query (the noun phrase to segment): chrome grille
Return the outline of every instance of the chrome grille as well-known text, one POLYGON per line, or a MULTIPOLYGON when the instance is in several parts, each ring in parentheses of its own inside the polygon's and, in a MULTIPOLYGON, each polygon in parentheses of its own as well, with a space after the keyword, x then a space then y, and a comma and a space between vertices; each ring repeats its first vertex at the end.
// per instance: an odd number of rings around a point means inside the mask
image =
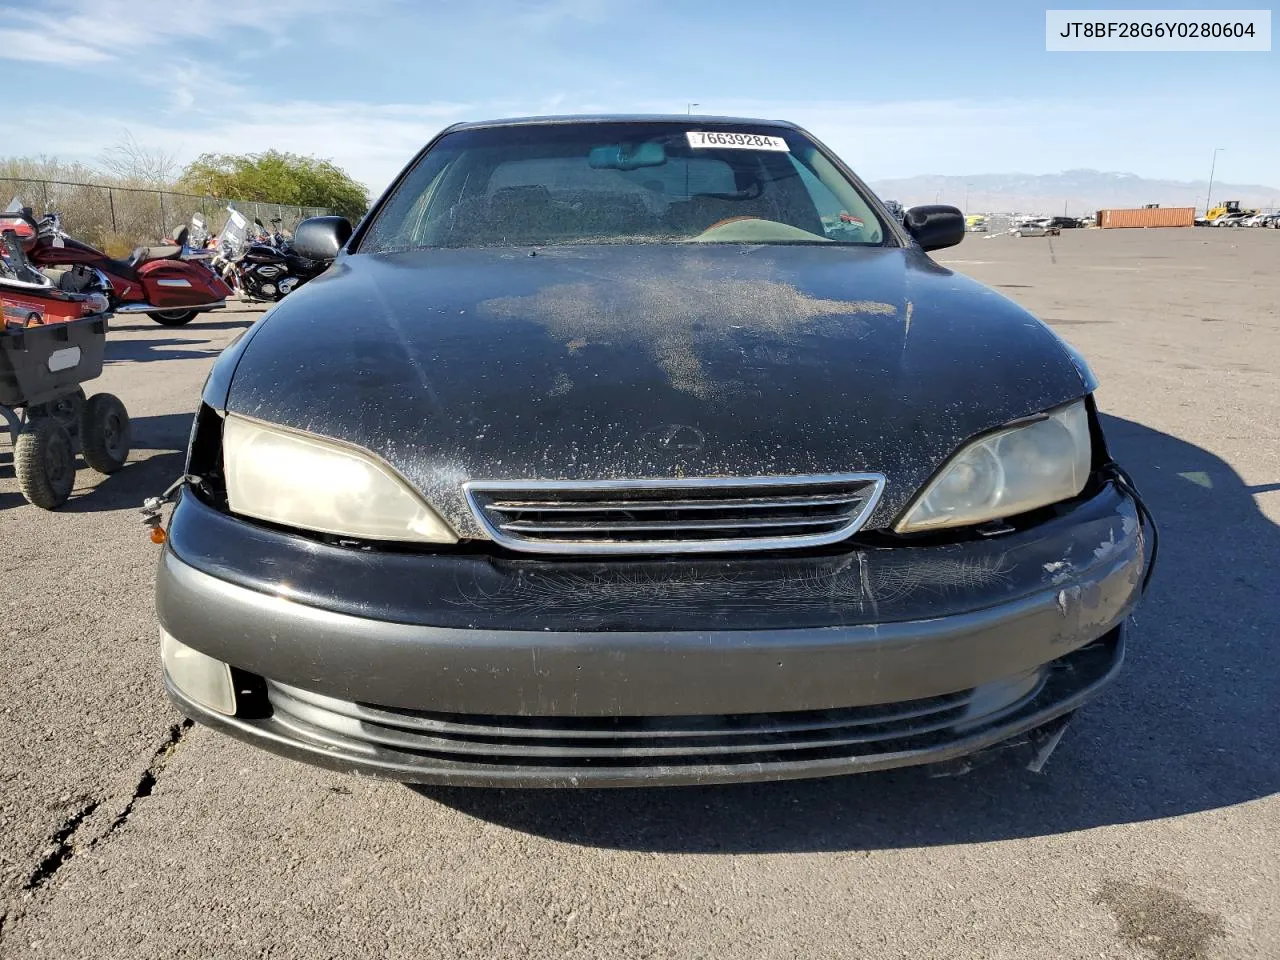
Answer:
POLYGON ((848 537, 864 523, 880 497, 885 479, 879 474, 841 474, 815 476, 602 481, 598 482, 546 481, 474 481, 463 485, 469 504, 482 527, 497 542, 514 550, 562 554, 731 552, 785 549, 833 543, 848 537))

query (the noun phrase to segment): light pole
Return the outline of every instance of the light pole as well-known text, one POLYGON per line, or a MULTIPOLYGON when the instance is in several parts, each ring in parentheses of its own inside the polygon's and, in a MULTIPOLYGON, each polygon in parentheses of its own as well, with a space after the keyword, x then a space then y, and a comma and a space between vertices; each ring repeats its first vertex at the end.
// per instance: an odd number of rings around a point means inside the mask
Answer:
POLYGON ((964 211, 967 216, 969 212, 969 203, 970 189, 972 185, 971 183, 966 183, 966 187, 964 211))
POLYGON ((691 102, 687 104, 687 114, 691 115, 692 111, 692 107, 699 106, 701 105, 698 103, 691 102))
POLYGON ((1219 147, 1214 149, 1211 165, 1211 170, 1206 197, 1206 217, 1211 207, 1212 199, 1211 197, 1214 174, 1216 167, 1216 159, 1217 153, 1225 150, 1225 148, 1219 147))

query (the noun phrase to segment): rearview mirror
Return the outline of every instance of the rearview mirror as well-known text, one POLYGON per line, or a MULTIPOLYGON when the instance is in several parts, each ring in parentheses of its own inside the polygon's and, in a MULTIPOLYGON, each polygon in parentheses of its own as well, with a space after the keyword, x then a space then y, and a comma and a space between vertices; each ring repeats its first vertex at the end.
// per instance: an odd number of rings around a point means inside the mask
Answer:
POLYGON ((624 143, 593 147, 590 151, 588 157, 589 166, 593 169, 616 169, 626 171, 639 169, 644 167, 659 166, 665 163, 667 159, 666 150, 662 143, 655 141, 646 141, 638 144, 624 143))
POLYGON ((963 240, 965 232, 965 217, 957 207, 946 205, 922 205, 907 209, 902 223, 924 250, 929 251, 956 245, 963 240))
POLYGON ((300 222, 295 230, 293 242, 294 250, 303 257, 318 260, 333 260, 351 236, 353 229, 349 221, 339 216, 322 216, 307 219, 300 222))

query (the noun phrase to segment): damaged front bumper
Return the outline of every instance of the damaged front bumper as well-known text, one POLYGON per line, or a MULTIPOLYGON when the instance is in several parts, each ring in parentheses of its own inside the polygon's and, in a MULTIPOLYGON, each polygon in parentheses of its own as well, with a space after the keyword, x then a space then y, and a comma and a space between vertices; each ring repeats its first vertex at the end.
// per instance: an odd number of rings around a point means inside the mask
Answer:
POLYGON ((161 627, 182 644, 234 668, 238 699, 233 716, 203 708, 168 676, 170 694, 189 715, 271 750, 326 766, 417 782, 519 786, 667 784, 816 776, 951 759, 1023 733, 1074 710, 1112 679, 1123 657, 1123 622, 1140 597, 1145 538, 1132 497, 1112 483, 1033 528, 966 543, 853 547, 819 556, 599 562, 349 550, 236 520, 186 496, 175 511, 158 577, 157 599, 161 627))

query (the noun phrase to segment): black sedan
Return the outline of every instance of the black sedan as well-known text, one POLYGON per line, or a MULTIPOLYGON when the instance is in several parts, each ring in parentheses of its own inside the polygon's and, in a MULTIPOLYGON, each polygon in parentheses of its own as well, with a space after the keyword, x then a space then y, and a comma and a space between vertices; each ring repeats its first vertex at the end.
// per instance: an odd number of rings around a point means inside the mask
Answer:
POLYGON ((522 786, 669 784, 818 776, 950 759, 1039 731, 1045 739, 1117 674, 1124 653, 1124 623, 1140 599, 1151 560, 1150 517, 1103 442, 1086 362, 1023 308, 932 261, 927 251, 961 242, 965 220, 953 206, 913 207, 900 224, 841 161, 805 132, 787 123, 695 117, 534 118, 454 125, 415 157, 356 230, 335 217, 304 222, 295 233, 300 254, 336 264, 269 312, 217 360, 205 387, 158 575, 157 602, 167 691, 189 716, 270 750, 329 767, 416 782, 522 786))

